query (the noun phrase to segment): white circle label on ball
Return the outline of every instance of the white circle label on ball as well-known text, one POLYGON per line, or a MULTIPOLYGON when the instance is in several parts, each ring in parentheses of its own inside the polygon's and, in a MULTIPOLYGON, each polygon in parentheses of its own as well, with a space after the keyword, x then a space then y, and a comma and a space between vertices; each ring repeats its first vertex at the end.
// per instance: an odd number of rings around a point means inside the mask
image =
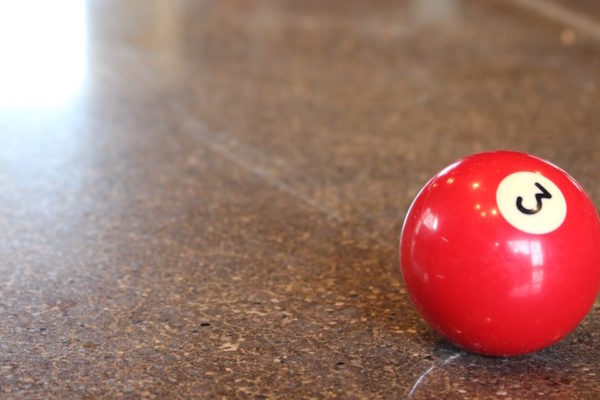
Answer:
POLYGON ((558 187, 550 180, 539 173, 524 171, 519 171, 506 176, 499 185, 496 192, 496 200, 498 208, 503 217, 515 228, 530 234, 543 234, 551 232, 560 227, 566 217, 567 208, 564 196, 558 187))

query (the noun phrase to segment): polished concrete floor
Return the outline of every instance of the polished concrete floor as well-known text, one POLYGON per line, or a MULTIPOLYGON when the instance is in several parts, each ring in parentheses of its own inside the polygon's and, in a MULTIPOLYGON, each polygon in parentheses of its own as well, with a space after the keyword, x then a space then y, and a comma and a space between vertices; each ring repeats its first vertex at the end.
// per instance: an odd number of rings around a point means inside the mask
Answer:
POLYGON ((583 185, 596 205, 600 202, 600 9, 595 1, 331 1, 97 1, 31 5, 26 2, 0 3, 0 32, 0 398, 290 398, 597 399, 600 395, 600 307, 598 302, 577 330, 557 345, 532 355, 509 359, 487 358, 464 352, 435 334, 418 316, 405 292, 398 264, 398 237, 409 204, 426 180, 449 163, 471 153, 501 148, 527 151, 558 163, 583 185))

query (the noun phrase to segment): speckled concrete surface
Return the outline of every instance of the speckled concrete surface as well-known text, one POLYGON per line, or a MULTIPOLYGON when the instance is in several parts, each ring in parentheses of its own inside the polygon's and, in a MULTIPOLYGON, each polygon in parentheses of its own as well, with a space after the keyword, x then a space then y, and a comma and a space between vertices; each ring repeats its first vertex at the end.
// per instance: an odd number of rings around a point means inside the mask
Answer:
MULTIPOLYGON (((600 307, 598 303, 579 328, 562 342, 542 352, 513 359, 486 358, 463 352, 434 334, 414 311, 405 292, 398 267, 397 240, 407 206, 428 178, 448 163, 474 151, 502 148, 528 151, 558 163, 581 182, 596 204, 600 204, 600 155, 600 44, 594 37, 512 3, 447 1, 367 2, 166 1, 94 1, 86 3, 86 73, 77 92, 59 105, 0 105, 0 316, 0 398, 293 398, 596 399, 600 397, 600 307)), ((590 2, 568 4, 574 12, 586 13, 590 2)))

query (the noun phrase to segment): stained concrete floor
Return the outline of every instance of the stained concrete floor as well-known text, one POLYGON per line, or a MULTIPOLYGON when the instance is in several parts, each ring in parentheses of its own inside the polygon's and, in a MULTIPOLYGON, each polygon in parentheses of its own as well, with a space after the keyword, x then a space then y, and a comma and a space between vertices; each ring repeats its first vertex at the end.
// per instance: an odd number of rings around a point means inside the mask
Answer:
POLYGON ((435 334, 415 312, 404 289, 398 263, 398 237, 408 205, 427 179, 447 164, 473 152, 503 148, 530 152, 558 163, 582 183, 595 203, 600 205, 600 12, 593 1, 335 1, 96 1, 36 9, 4 9, 0 35, 0 227, 0 398, 293 398, 596 399, 600 397, 600 307, 598 302, 578 329, 559 344, 532 355, 509 359, 487 358, 462 351, 435 334))

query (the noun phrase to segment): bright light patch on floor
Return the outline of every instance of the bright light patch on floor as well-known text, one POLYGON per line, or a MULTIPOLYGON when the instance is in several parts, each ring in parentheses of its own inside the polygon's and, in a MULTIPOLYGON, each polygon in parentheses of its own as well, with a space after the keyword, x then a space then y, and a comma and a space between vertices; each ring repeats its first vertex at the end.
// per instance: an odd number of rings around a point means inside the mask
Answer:
POLYGON ((39 107, 54 106, 66 103, 77 93, 84 79, 86 67, 86 30, 85 5, 83 0, 0 0, 0 107, 39 107))

